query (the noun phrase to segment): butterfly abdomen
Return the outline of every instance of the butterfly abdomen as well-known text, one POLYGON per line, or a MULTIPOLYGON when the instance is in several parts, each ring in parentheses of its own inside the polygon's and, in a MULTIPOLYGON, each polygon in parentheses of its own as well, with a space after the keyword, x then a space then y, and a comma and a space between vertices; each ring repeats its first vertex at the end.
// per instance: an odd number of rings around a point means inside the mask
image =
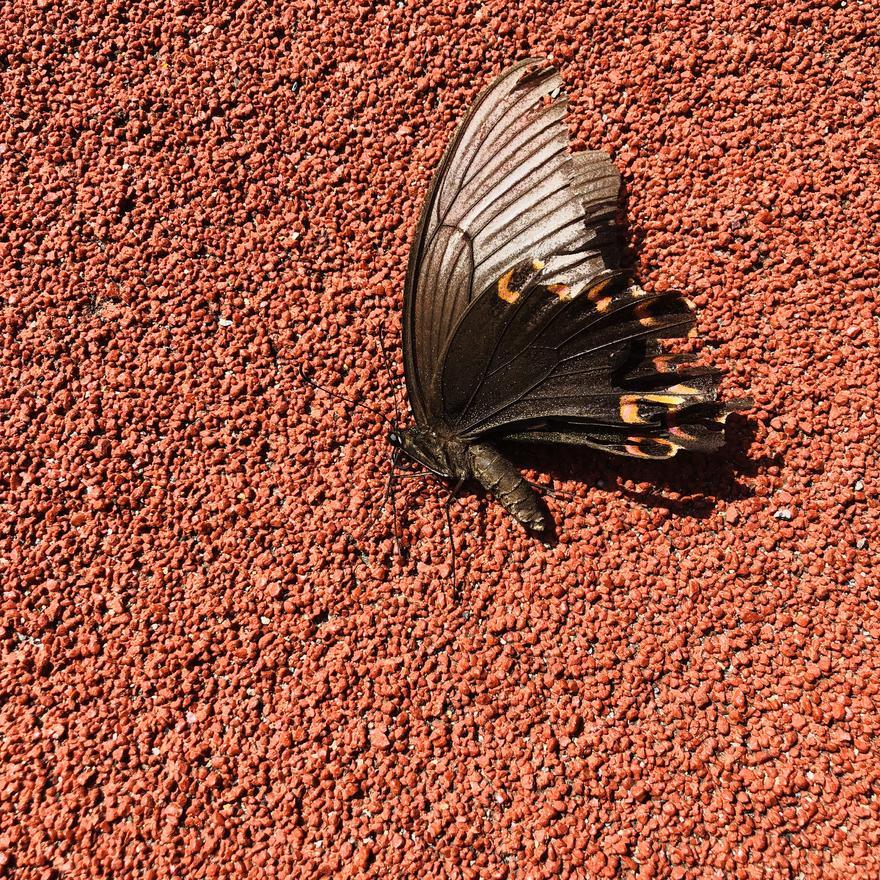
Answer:
POLYGON ((546 519, 537 496, 512 463, 503 457, 498 451, 488 444, 472 444, 467 449, 468 465, 472 475, 484 488, 492 494, 511 515, 527 528, 539 532, 544 531, 546 527, 546 519))

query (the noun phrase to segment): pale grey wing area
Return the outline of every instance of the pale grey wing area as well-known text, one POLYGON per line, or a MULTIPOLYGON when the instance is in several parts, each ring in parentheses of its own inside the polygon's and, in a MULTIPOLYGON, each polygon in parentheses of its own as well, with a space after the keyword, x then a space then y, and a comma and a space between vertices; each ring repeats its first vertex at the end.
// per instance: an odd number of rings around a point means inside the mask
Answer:
MULTIPOLYGON (((404 359, 409 396, 417 422, 445 418, 439 380, 452 333, 471 301, 494 284, 501 295, 516 296, 521 274, 531 266, 541 271, 542 281, 574 298, 600 273, 617 265, 619 243, 614 221, 621 178, 606 154, 599 152, 570 153, 566 115, 567 103, 557 71, 545 61, 530 59, 510 68, 483 91, 458 129, 439 166, 425 203, 410 255, 404 305, 404 359)), ((489 326, 477 345, 492 347, 496 328, 489 326)))

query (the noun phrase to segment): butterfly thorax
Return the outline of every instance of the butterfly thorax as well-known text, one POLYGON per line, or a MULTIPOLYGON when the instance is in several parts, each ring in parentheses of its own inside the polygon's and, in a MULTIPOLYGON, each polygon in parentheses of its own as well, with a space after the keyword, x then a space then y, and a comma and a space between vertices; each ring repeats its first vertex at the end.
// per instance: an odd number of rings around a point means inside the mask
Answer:
POLYGON ((429 428, 416 426, 394 434, 392 441, 411 458, 439 476, 448 479, 464 480, 472 476, 467 464, 467 445, 457 438, 446 438, 429 428))

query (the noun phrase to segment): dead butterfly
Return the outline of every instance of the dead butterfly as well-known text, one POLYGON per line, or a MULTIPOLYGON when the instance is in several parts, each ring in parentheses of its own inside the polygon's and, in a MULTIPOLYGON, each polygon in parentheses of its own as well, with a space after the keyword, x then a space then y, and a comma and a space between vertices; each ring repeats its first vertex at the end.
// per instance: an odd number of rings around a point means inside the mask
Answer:
POLYGON ((677 291, 644 292, 621 266, 622 241, 615 223, 621 177, 605 152, 570 152, 562 82, 556 70, 545 61, 530 59, 512 66, 480 94, 443 156, 422 211, 411 250, 404 297, 403 342, 405 376, 415 427, 390 434, 390 442, 436 475, 459 485, 474 478, 521 524, 540 533, 548 526, 534 490, 494 445, 497 440, 572 444, 644 459, 668 459, 681 450, 710 451, 722 445, 725 417, 744 403, 717 400, 717 371, 694 365, 694 356, 665 354, 658 340, 689 335, 694 323, 693 305, 677 291))

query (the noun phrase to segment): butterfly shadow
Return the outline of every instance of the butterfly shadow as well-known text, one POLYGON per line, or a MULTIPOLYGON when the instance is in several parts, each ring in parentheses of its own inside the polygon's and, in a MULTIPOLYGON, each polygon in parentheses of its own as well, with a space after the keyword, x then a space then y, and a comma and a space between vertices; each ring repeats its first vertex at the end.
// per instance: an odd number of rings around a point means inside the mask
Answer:
MULTIPOLYGON (((727 442, 720 452, 707 455, 678 456, 668 461, 651 461, 606 455, 589 449, 570 447, 566 449, 548 447, 537 444, 508 444, 506 449, 517 466, 546 474, 553 483, 547 487, 546 497, 554 497, 554 483, 567 482, 566 493, 572 493, 571 483, 609 488, 651 509, 664 509, 677 516, 707 518, 717 510, 719 502, 729 502, 752 496, 753 490, 740 478, 754 476, 782 463, 781 456, 750 456, 749 451, 757 432, 757 424, 746 417, 734 413, 729 417, 726 432, 727 442), (642 484, 652 484, 653 488, 644 489, 642 484)), ((555 528, 542 538, 555 542, 555 528)), ((564 501, 569 494, 559 492, 556 496, 564 501)))
POLYGON ((639 227, 633 228, 630 221, 629 206, 630 197, 629 188, 625 180, 621 179, 621 184, 618 199, 618 209, 615 221, 619 236, 615 256, 617 263, 634 277, 638 277, 639 263, 639 254, 645 239, 645 231, 639 227))

